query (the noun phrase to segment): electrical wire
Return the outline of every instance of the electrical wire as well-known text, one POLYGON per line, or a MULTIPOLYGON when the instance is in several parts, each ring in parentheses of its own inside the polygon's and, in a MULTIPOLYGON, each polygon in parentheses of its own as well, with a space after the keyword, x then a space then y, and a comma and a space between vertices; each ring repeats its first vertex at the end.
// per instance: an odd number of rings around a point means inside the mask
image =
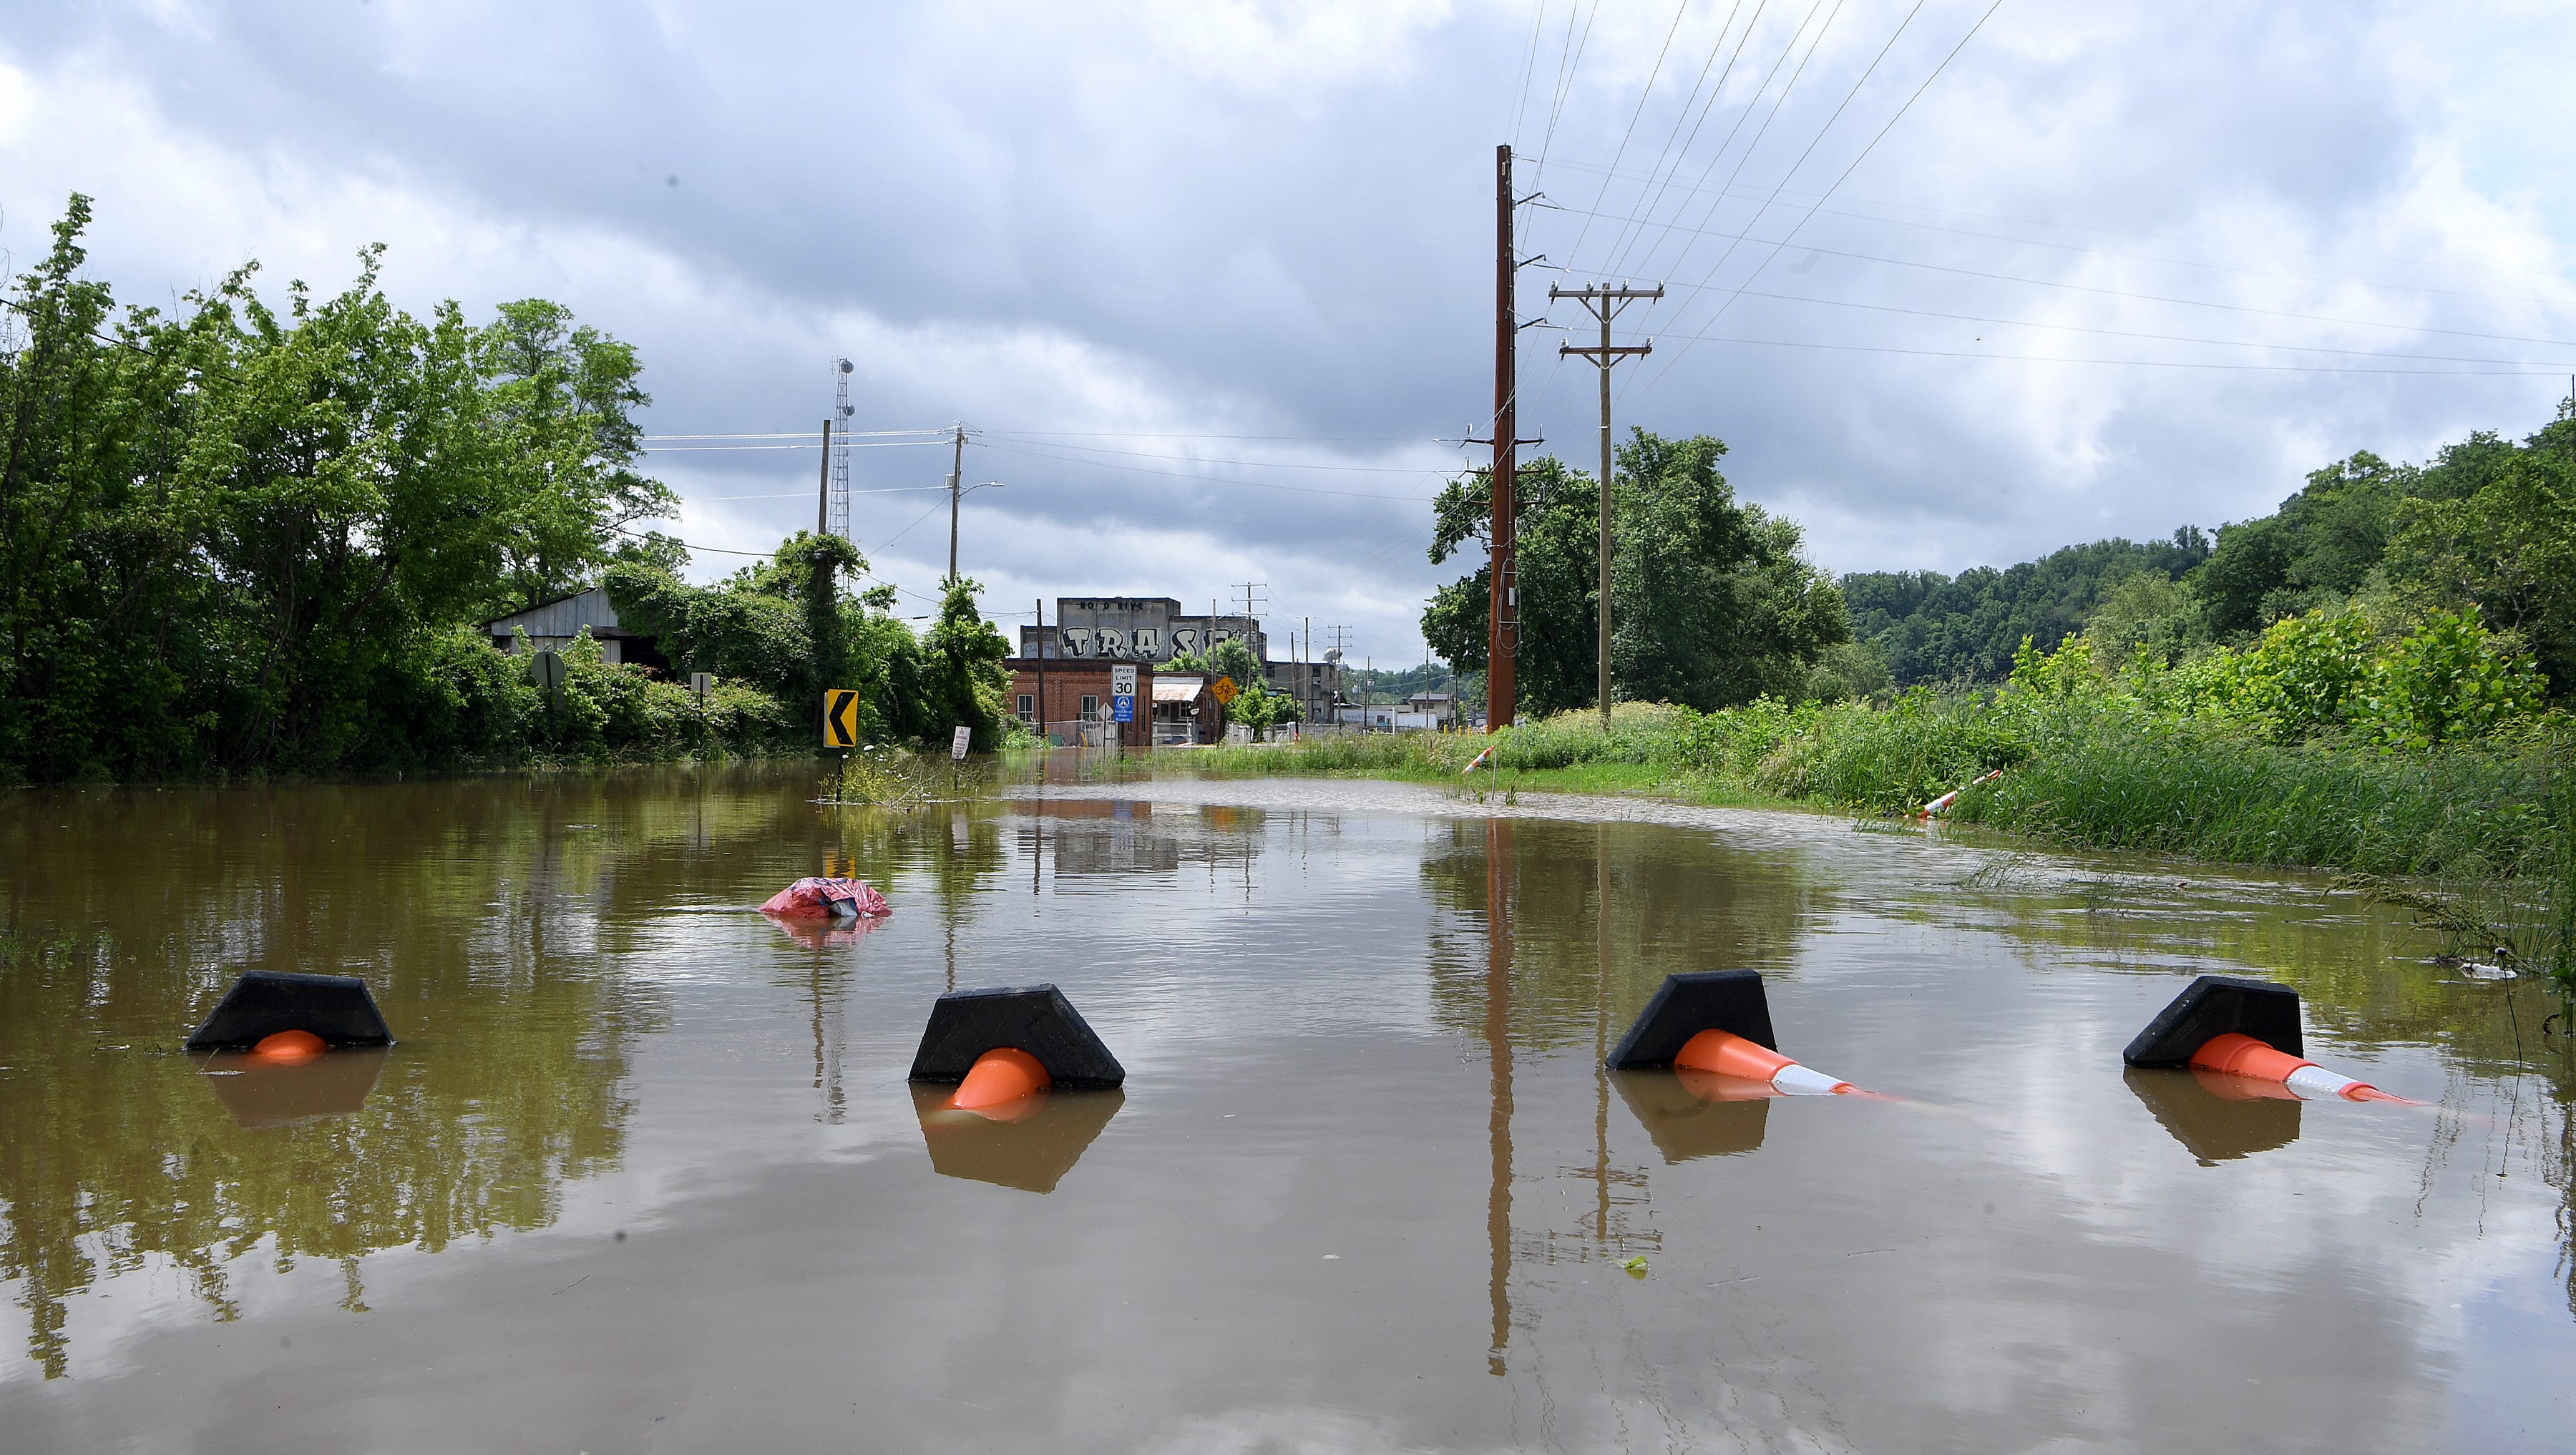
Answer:
POLYGON ((1840 300, 1748 289, 1742 293, 1746 297, 1830 307, 1902 314, 1948 321, 2224 347, 2270 349, 2337 354, 2350 357, 2517 366, 2560 370, 2568 366, 2547 361, 2435 355, 2410 352, 2350 349, 2294 343, 2164 334, 2070 324, 1963 314, 1849 300, 1840 300))
POLYGON ((1162 470, 1144 466, 1120 464, 1109 461, 1076 459, 1022 446, 987 444, 986 448, 1060 463, 1082 465, 1167 477, 1280 491, 1402 503, 1427 503, 1432 497, 1335 490, 1257 480, 1230 480, 1223 477, 1183 471, 1162 470))
MULTIPOLYGON (((2344 261, 2389 263, 2409 267, 2433 266, 2497 277, 2536 278, 2559 282, 2558 276, 2456 263, 2425 264, 2421 259, 2335 252, 2271 243, 2258 247, 2178 234, 1985 212, 1879 198, 1846 197, 1842 200, 1857 205, 1936 213, 1944 215, 2169 242, 2238 253, 2272 250, 2295 255, 2344 261)), ((1581 172, 1596 173, 1602 170, 1597 164, 1558 160, 1553 165, 1581 172)), ((2510 301, 2548 301, 2512 298, 2507 295, 2472 295, 2506 298, 2510 301)), ((1628 172, 1621 175, 1637 179, 1643 174, 1628 172)), ((1694 187, 1684 191, 1698 193, 1703 189, 1694 187)))
MULTIPOLYGON (((2574 299, 2499 294, 2352 278, 2324 276, 2167 257, 2150 254, 2033 239, 1823 206, 1820 201, 1814 209, 1831 216, 2083 255, 2313 283, 2493 301, 2568 307, 2574 299)), ((1656 222, 1649 216, 1602 219, 1635 225, 1643 229, 1676 230, 1677 223, 1656 222)), ((1820 197, 1824 194, 1801 193, 1793 189, 1779 189, 1791 197, 1820 197)), ((1725 195, 1748 199, 1757 194, 1749 189, 1725 195)), ((2080 226, 2076 224, 2033 223, 2040 226, 2080 226)), ((1904 206, 1911 204, 1872 203, 1867 205, 1904 206)), ((1557 210, 1571 212, 1579 210, 1560 206, 1557 210)))
MULTIPOLYGON (((1837 16, 1845 0, 1834 0, 1834 9, 1826 14, 1824 25, 1818 29, 1815 39, 1808 47, 1805 57, 1801 59, 1765 115, 1762 123, 1737 160, 1734 170, 1730 172, 1728 180, 1720 189, 1721 197, 1713 201, 1701 218, 1701 227, 1705 228, 1714 215, 1724 193, 1732 189, 1735 182, 1758 149, 1761 142, 1818 49, 1824 36, 1837 16)), ((1806 27, 1823 7, 1824 0, 1815 0, 1784 48, 1780 59, 1776 61, 1744 114, 1738 117, 1737 123, 1703 172, 1702 181, 1725 154, 1745 118, 1750 116, 1752 107, 1768 89, 1770 81, 1797 51, 1799 39, 1804 35, 1806 27)), ((1672 266, 1678 268, 1683 257, 1687 256, 1692 244, 1686 243, 1681 254, 1675 258, 1672 266)), ((1651 263, 1655 250, 1650 249, 1645 262, 1651 263)))
MULTIPOLYGON (((1728 309, 1746 286, 1757 279, 1779 253, 1815 215, 1815 209, 1831 198, 1833 194, 1866 159, 1875 148, 1947 68, 1950 63, 1961 53, 1983 26, 2002 5, 2003 0, 1993 0, 1955 47, 1935 66, 1933 70, 1837 177, 1820 198, 1799 219, 1779 243, 1774 244, 1771 251, 1737 289, 1734 293, 1721 303, 1710 319, 1711 324, 1728 309)), ((1636 393, 1649 389, 1670 373, 1683 357, 1687 356, 1696 339, 1685 342, 1683 348, 1652 376, 1631 393, 1631 398, 1636 393)), ((1703 281, 1715 276, 1714 269, 1703 281)), ((1921 6, 1918 0, 1917 9, 1921 6)))
MULTIPOLYGON (((1719 74, 1716 86, 1710 90, 1707 103, 1701 106, 1687 138, 1682 139, 1677 151, 1669 135, 1663 154, 1672 159, 1672 168, 1656 187, 1653 197, 1645 200, 1641 212, 1651 217, 1679 171, 1705 122, 1723 96, 1726 82, 1767 5, 1767 0, 1757 0, 1755 11, 1737 38, 1735 50, 1728 56, 1727 65, 1719 74)), ((1715 62, 1718 52, 1724 49, 1726 36, 1732 29, 1735 16, 1741 9, 1741 0, 1736 0, 1714 46, 1690 97, 1686 99, 1676 119, 1673 136, 1679 134, 1681 121, 1689 116, 1691 104, 1705 83, 1709 66, 1715 62)), ((1628 228, 1624 226, 1614 245, 1611 267, 1615 269, 1625 258, 1634 240, 1628 228)), ((1651 173, 1646 181, 1656 182, 1651 173)))
MULTIPOLYGON (((1640 93, 1639 100, 1615 150, 1611 166, 1615 168, 1642 117, 1680 24, 1687 12, 1689 0, 1682 0, 1669 27, 1666 37, 1640 93)), ((1588 217, 1568 253, 1569 257, 1579 256, 1584 242, 1588 236, 1590 221, 1588 217)), ((1611 180, 1605 176, 1602 187, 1596 197, 1596 209, 1605 198, 1611 180)), ((1660 156, 1656 165, 1661 166, 1660 156)))
MULTIPOLYGON (((1543 136, 1539 159, 1533 173, 1534 183, 1542 179, 1554 136, 1589 37, 1593 21, 1597 16, 1602 0, 1594 0, 1591 10, 1586 13, 1581 39, 1573 41, 1570 61, 1567 52, 1561 48, 1558 79, 1546 131, 1543 136)), ((1573 40, 1574 5, 1580 0, 1570 0, 1567 27, 1568 39, 1573 40)))
MULTIPOLYGON (((2545 337, 2482 332, 2264 308, 1993 272, 1803 243, 1802 250, 1826 256, 1936 272, 1991 281, 2085 293, 2094 295, 2303 321, 2512 342, 2526 342, 2558 347, 2576 347, 2576 341, 2545 337)), ((1758 243, 1771 240, 1708 229, 1707 236, 1738 237, 1758 243)), ((1674 291, 1702 291, 1701 285, 1667 284, 1674 291)), ((1585 276, 1603 276, 1586 270, 1567 269, 1585 276)))
POLYGON ((2522 369, 2378 369, 2345 366, 2085 358, 2044 355, 2025 355, 1756 338, 1709 333, 1678 336, 1684 342, 1707 341, 1832 351, 2021 362, 2210 370, 2228 372, 2263 372, 2390 375, 2420 377, 2559 377, 2564 371, 2553 367, 2522 369))
POLYGON ((994 431, 984 443, 990 448, 990 439, 1013 439, 1025 444, 1042 444, 1049 448, 1216 466, 1300 470, 1319 470, 1360 473, 1401 474, 1448 473, 1421 467, 1385 467, 1214 459, 1192 456, 1162 454, 1059 443, 1049 440, 1024 439, 1016 435, 994 431))

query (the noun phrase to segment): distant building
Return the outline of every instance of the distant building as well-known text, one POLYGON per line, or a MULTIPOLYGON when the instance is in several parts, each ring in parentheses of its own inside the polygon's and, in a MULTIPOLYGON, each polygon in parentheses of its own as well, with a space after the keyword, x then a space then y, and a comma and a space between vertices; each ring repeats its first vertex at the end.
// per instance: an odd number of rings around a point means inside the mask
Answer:
POLYGON ((1137 663, 1137 698, 1130 723, 1115 722, 1111 692, 1113 663, 1104 659, 1017 657, 1003 662, 1012 677, 1009 700, 1015 717, 1033 732, 1042 731, 1051 742, 1064 746, 1106 746, 1114 743, 1129 748, 1196 745, 1218 741, 1225 727, 1225 713, 1206 677, 1196 674, 1157 674, 1150 665, 1137 663))
POLYGON ((1150 665, 1184 655, 1203 655, 1225 640, 1242 640, 1263 665, 1264 689, 1290 696, 1306 721, 1329 720, 1341 688, 1340 662, 1314 660, 1312 650, 1301 650, 1284 660, 1271 656, 1271 639, 1258 617, 1217 612, 1191 614, 1177 598, 1109 597, 1058 597, 1052 624, 1020 626, 1018 659, 1102 664, 1119 661, 1150 665))
POLYGON ((569 648, 585 627, 600 646, 605 663, 630 663, 668 671, 669 665, 653 635, 630 631, 622 625, 603 588, 593 586, 480 624, 499 651, 512 652, 518 636, 524 632, 530 651, 551 647, 559 651, 569 648))

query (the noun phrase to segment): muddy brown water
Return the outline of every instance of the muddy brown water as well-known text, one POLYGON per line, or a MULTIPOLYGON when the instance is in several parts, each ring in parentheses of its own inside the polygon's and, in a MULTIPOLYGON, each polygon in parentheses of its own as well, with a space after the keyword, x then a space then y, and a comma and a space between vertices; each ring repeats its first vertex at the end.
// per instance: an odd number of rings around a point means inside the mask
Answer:
POLYGON ((2027 853, 1805 816, 1526 796, 1509 808, 1427 788, 1345 781, 1123 781, 1062 761, 965 802, 904 811, 816 808, 803 764, 369 785, 0 794, 0 1450, 1796 1450, 2565 1450, 2576 1444, 2566 1047, 2537 988, 2439 971, 2418 931, 2309 877, 2027 853), (959 1126, 903 1080, 931 1000, 948 987, 1059 983, 1128 1067, 1124 1093, 1056 1096, 1024 1124, 959 1126), (2183 1073, 2123 1073, 2120 1046, 2196 972, 2275 978, 2306 997, 2310 1054, 2427 1106, 2232 1100, 2183 1073), (1893 1098, 1699 1102, 1669 1076, 1601 1074, 1598 1059, 1668 971, 1760 968, 1784 1051, 1893 1098), (251 966, 365 975, 400 1043, 285 1073, 199 1062, 176 1047, 234 974, 251 966), (788 879, 829 869, 871 877, 897 908, 873 933, 793 936, 749 909, 788 879))

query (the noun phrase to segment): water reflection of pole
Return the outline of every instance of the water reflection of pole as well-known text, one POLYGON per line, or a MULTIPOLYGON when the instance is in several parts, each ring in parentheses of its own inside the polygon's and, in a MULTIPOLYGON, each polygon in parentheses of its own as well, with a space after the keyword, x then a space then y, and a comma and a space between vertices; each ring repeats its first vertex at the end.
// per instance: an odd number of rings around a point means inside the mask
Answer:
POLYGON ((1611 971, 1610 938, 1610 885, 1607 825, 1596 823, 1596 1042, 1592 1059, 1596 1081, 1596 1241, 1606 1245, 1610 1239, 1610 1201, 1608 1191, 1608 1073, 1602 1069, 1607 1057, 1607 1029, 1609 1022, 1611 971))
POLYGON ((1489 1128, 1491 1163, 1488 1209, 1490 1327, 1489 1374, 1503 1376, 1510 1321, 1508 1284, 1511 1253, 1512 1101, 1512 1057, 1509 1035, 1512 952, 1509 901, 1515 866, 1512 862, 1512 824, 1500 818, 1488 820, 1488 958, 1485 1029, 1491 1080, 1489 1128))

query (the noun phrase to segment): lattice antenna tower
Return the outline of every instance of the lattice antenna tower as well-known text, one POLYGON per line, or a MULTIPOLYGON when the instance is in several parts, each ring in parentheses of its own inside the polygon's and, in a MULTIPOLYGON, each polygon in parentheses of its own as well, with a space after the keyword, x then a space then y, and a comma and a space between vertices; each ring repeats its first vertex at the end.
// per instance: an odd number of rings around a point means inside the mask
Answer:
POLYGON ((843 358, 837 361, 837 393, 834 417, 841 427, 834 444, 831 464, 827 532, 853 541, 850 508, 850 447, 848 441, 849 422, 854 413, 850 398, 850 377, 854 367, 851 360, 843 358))

